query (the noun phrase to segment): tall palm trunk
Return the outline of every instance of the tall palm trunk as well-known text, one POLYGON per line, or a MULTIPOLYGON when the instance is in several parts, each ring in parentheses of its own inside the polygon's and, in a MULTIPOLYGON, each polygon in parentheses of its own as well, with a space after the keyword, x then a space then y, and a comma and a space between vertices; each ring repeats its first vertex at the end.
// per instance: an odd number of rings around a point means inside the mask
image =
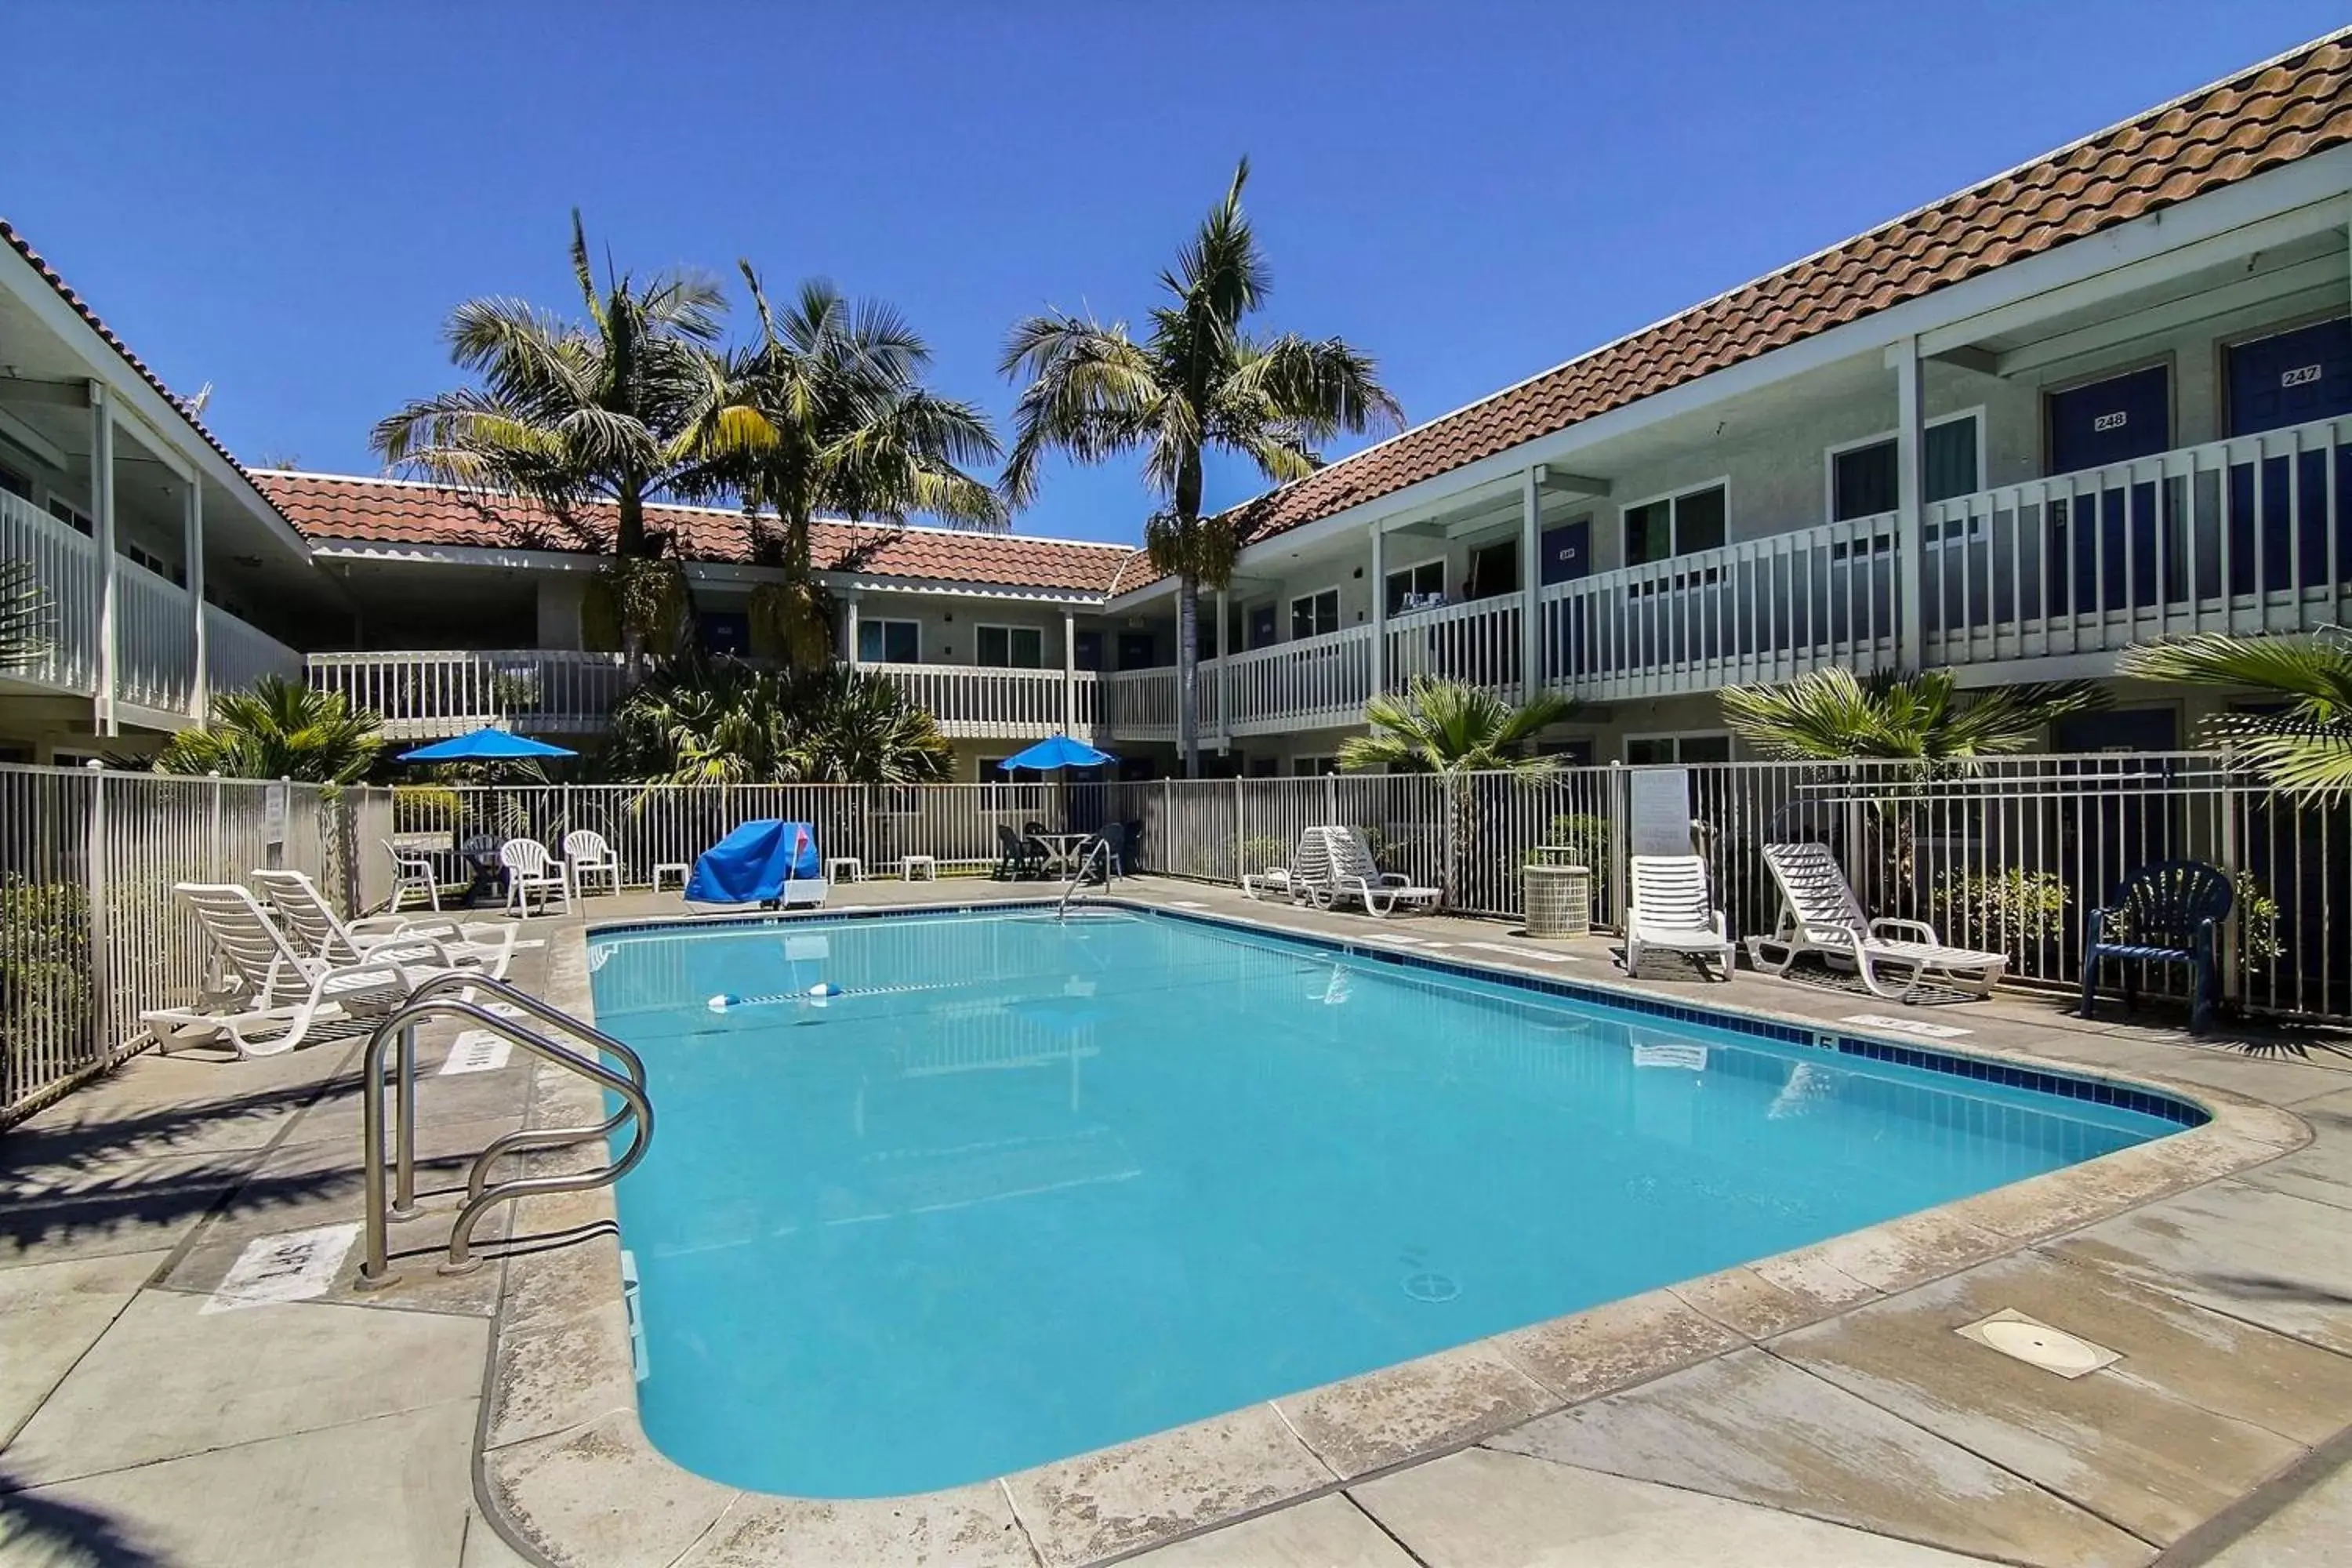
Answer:
MULTIPOLYGON (((1178 658, 1178 730, 1188 780, 1200 778, 1197 686, 1198 669, 1198 623, 1200 579, 1188 564, 1180 576, 1178 658)), ((1194 446, 1180 470, 1173 499, 1181 532, 1189 552, 1197 549, 1203 480, 1200 450, 1194 446)))
POLYGON ((620 638, 625 668, 633 679, 643 667, 643 634, 635 613, 634 595, 625 575, 633 563, 646 555, 643 491, 633 474, 626 476, 615 497, 618 520, 615 550, 624 575, 616 584, 620 638))

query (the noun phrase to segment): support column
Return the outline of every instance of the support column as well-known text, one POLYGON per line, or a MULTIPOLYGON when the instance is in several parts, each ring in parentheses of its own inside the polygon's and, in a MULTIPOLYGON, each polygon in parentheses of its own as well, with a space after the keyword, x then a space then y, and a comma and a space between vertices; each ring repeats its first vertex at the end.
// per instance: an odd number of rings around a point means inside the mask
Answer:
POLYGON ((1063 706, 1062 731, 1066 735, 1071 734, 1076 727, 1074 611, 1066 607, 1062 611, 1063 642, 1063 706))
POLYGON ((845 663, 857 663, 859 638, 859 594, 853 588, 844 595, 844 612, 842 623, 840 658, 845 663))
POLYGON ((100 568, 94 710, 97 732, 105 738, 120 734, 117 714, 119 574, 117 568, 114 466, 114 426, 110 392, 101 382, 89 384, 91 418, 90 503, 100 568))
POLYGON ((1231 710, 1229 681, 1231 627, 1228 608, 1228 589, 1221 586, 1215 591, 1215 612, 1218 633, 1217 679, 1219 697, 1217 743, 1221 754, 1229 752, 1231 736, 1230 725, 1231 710))
POLYGON ((183 546, 185 584, 192 610, 194 665, 190 705, 191 715, 201 723, 209 710, 209 632, 204 595, 205 591, 201 481, 191 476, 184 497, 183 517, 183 546))
POLYGON ((1522 702, 1531 700, 1543 689, 1542 644, 1538 599, 1540 499, 1547 470, 1541 464, 1528 468, 1523 482, 1519 570, 1522 577, 1520 646, 1522 702))
POLYGON ((1387 618, 1385 580, 1385 531, 1375 521, 1371 534, 1370 569, 1371 605, 1371 640, 1370 658, 1370 697, 1381 696, 1385 690, 1386 661, 1385 622, 1387 618))
POLYGON ((1897 460, 1898 512, 1897 563, 1900 620, 1899 661, 1905 671, 1916 673, 1924 657, 1924 610, 1923 460, 1922 365, 1916 335, 1906 335, 1888 350, 1896 377, 1898 410, 1897 460))

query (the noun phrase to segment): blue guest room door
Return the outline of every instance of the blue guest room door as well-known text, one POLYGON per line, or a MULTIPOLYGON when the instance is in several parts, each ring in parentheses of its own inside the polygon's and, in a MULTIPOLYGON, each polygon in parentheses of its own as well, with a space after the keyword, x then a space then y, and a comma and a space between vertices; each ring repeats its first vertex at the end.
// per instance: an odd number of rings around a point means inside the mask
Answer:
MULTIPOLYGON (((2050 536, 2052 610, 2059 615, 2155 604, 2157 594, 2158 496, 2155 483, 2144 481, 2081 499, 2080 518, 2069 517, 2065 502, 2053 502, 2050 536)), ((2048 471, 2054 476, 2117 464, 2164 451, 2171 445, 2169 368, 2158 364, 2047 396, 2048 471)), ((2182 563, 2179 548, 2167 549, 2168 594, 2179 595, 2182 563)))
MULTIPOLYGON (((2330 579, 2330 544, 2334 545, 2334 579, 2352 577, 2352 529, 2347 529, 2346 485, 2352 480, 2352 447, 2337 447, 2339 511, 2332 530, 2327 513, 2327 456, 2324 448, 2233 463, 2230 470, 2231 571, 2232 593, 2244 594, 2319 584, 2330 579)), ((2352 414, 2352 319, 2340 318, 2231 345, 2227 351, 2229 433, 2233 438, 2352 414)))
MULTIPOLYGON (((1592 521, 1588 515, 1542 530, 1539 539, 1538 581, 1541 587, 1589 576, 1592 569, 1591 541, 1592 521)), ((1587 637, 1588 604, 1580 598, 1563 603, 1549 619, 1549 645, 1543 650, 1548 679, 1561 681, 1587 673, 1578 654, 1587 637)))

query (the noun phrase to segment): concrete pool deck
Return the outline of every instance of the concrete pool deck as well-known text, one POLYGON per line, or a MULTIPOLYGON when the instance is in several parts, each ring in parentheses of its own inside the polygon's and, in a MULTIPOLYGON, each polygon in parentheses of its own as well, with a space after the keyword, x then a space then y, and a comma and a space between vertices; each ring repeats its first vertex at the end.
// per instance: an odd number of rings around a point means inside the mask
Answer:
MULTIPOLYGON (((1489 1565, 1727 1562, 2282 1564, 2331 1560, 2352 1512, 2352 1059, 2316 1035, 2206 1042, 2111 1015, 2087 1024, 2033 996, 1913 1010, 1859 994, 1753 978, 1704 984, 1659 967, 1636 991, 1900 1039, 1865 1016, 1969 1030, 1928 1044, 2182 1086, 2229 1113, 2188 1169, 2147 1162, 2072 1208, 2044 1184, 2100 1162, 1791 1255, 961 1492, 858 1505, 746 1495, 678 1471, 646 1447, 634 1417, 609 1193, 534 1197, 485 1222, 486 1268, 451 1279, 432 1271, 463 1157, 509 1129, 578 1109, 577 1079, 524 1063, 443 1074, 455 1030, 427 1033, 418 1098, 425 1216, 394 1230, 405 1278, 383 1293, 352 1291, 356 1247, 316 1298, 210 1311, 252 1243, 358 1220, 356 1039, 258 1061, 143 1057, 0 1137, 0 1563, 52 1546, 56 1563, 495 1564, 947 1562, 1076 1564, 1126 1554, 1167 1568, 1272 1563, 1489 1565), (1998 1354, 1951 1331, 2006 1309, 2122 1353, 2114 1365, 2071 1381, 1998 1354)), ((1603 942, 1531 944, 1496 922, 1326 915, 1244 901, 1234 890, 1141 878, 1120 896, 1598 985, 1624 985, 1603 942)), ((560 1005, 585 991, 581 924, 537 921, 516 978, 560 1005)), ((1036 898, 1040 889, 958 880, 841 888, 832 907, 1036 898)), ((677 899, 635 893, 588 902, 597 921, 677 913, 677 899)))

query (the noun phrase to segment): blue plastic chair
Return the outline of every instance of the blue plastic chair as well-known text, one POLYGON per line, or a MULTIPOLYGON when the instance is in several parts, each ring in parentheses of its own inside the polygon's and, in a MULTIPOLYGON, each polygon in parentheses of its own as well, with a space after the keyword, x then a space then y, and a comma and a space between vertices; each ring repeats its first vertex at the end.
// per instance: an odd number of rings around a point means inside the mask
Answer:
POLYGON ((2204 1031, 2219 992, 2218 931, 2233 907, 2234 894, 2229 877, 2216 867, 2198 861, 2175 859, 2145 868, 2127 879, 2102 908, 2091 910, 2086 921, 2081 1016, 2093 1017, 2098 966, 2103 959, 2124 960, 2122 988, 2126 1011, 2135 1007, 2137 962, 2187 963, 2193 970, 2190 1033, 2204 1031))

